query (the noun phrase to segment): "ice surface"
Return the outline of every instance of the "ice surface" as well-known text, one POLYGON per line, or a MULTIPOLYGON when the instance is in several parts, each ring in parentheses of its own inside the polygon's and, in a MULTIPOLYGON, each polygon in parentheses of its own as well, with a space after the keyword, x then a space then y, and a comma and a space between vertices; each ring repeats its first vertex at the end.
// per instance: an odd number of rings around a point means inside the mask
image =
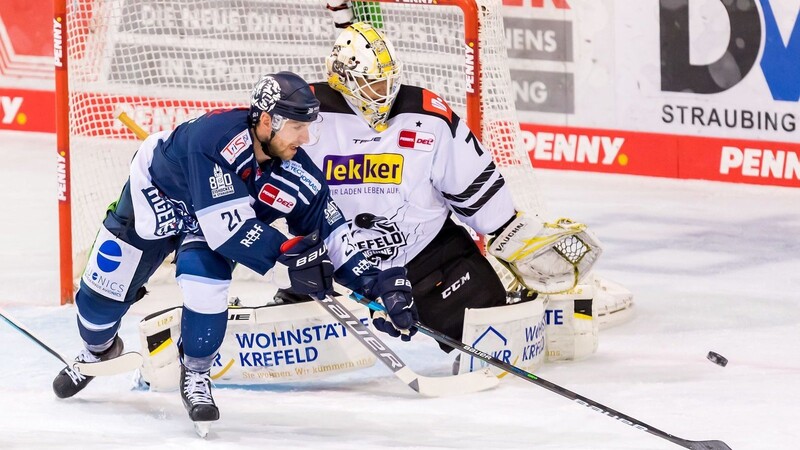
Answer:
MULTIPOLYGON (((790 449, 800 440, 800 238, 800 190, 600 174, 542 171, 539 175, 551 212, 588 222, 607 247, 597 272, 633 290, 638 311, 633 322, 602 332, 598 353, 585 361, 546 365, 538 375, 670 433, 691 440, 723 439, 735 450, 790 449), (730 359, 725 369, 704 358, 711 349, 730 359)), ((222 415, 205 441, 197 437, 176 393, 130 391, 130 376, 99 378, 72 400, 57 400, 49 383, 61 367, 57 360, 7 325, 0 323, 3 369, 0 373, 0 448, 162 449, 207 448, 331 449, 456 448, 651 450, 679 447, 608 418, 529 383, 506 376, 496 390, 466 396, 435 399, 421 398, 379 366, 312 383, 267 386, 259 389, 219 388, 214 391, 222 415)), ((53 136, 0 132, 0 304, 63 353, 72 356, 79 349, 74 306, 58 307, 57 267, 56 156, 53 136)), ((413 343, 393 345, 415 371, 428 375, 445 375, 454 356, 440 353, 435 344, 418 334, 413 343)), ((124 321, 121 334, 131 350, 139 347, 135 326, 144 313, 178 301, 174 286, 157 287, 124 321)), ((258 296, 257 288, 250 285, 235 288, 246 294, 258 296)))

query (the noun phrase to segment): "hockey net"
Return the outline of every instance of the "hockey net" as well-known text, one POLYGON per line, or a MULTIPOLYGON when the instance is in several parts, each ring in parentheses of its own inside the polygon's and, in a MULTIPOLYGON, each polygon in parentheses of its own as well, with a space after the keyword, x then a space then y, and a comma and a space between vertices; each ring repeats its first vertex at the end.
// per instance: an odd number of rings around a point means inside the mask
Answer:
MULTIPOLYGON (((116 117, 123 111, 148 132, 168 130, 211 109, 247 105, 251 87, 261 74, 291 69, 309 81, 326 80, 324 61, 338 33, 323 0, 68 0, 56 9, 55 28, 58 149, 60 174, 61 303, 70 301, 95 235, 109 204, 115 201, 128 174, 128 164, 137 147, 136 137, 116 117)), ((386 30, 404 63, 404 83, 423 86, 441 95, 492 151, 513 192, 518 209, 540 212, 542 207, 528 157, 519 142, 520 134, 513 103, 500 0, 383 0, 352 3, 360 18, 386 30)))

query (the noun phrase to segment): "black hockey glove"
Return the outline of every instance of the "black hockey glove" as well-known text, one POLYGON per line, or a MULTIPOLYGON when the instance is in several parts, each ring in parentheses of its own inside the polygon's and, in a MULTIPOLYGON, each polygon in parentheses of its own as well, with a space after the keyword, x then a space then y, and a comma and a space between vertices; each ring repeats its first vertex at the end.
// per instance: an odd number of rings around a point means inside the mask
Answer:
POLYGON ((282 255, 276 260, 288 267, 288 274, 293 292, 312 296, 323 300, 327 294, 333 294, 333 265, 329 258, 326 247, 319 237, 319 233, 316 231, 304 237, 299 236, 285 242, 281 247, 282 255))
POLYGON ((417 331, 413 324, 420 319, 411 294, 411 283, 407 280, 405 268, 395 267, 380 272, 371 291, 374 296, 379 297, 386 308, 387 313, 372 311, 373 327, 394 337, 400 337, 404 341, 409 341, 417 331))

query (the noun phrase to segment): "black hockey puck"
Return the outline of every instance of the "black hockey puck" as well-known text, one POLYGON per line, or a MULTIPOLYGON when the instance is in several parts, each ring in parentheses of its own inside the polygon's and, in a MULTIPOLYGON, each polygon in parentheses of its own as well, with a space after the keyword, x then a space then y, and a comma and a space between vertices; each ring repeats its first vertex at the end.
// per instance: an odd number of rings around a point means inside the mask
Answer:
POLYGON ((709 351, 707 357, 707 359, 716 364, 722 367, 724 367, 727 365, 728 361, 726 358, 719 354, 715 352, 711 351, 709 351))

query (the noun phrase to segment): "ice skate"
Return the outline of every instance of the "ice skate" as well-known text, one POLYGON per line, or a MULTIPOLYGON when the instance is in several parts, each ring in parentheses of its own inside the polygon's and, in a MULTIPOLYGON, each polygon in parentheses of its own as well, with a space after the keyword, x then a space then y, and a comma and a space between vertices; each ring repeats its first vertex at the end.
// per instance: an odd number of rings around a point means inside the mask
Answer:
MULTIPOLYGON (((73 396, 80 391, 85 388, 94 377, 84 375, 72 367, 64 367, 55 378, 53 382, 53 388, 54 392, 58 398, 68 398, 73 396)), ((80 362, 95 362, 108 360, 119 356, 122 352, 124 348, 123 342, 119 336, 115 336, 113 343, 108 349, 101 353, 96 354, 86 349, 82 350, 74 360, 80 362)))
POLYGON ((190 418, 194 423, 195 430, 200 437, 204 437, 208 434, 210 423, 219 419, 219 411, 215 403, 211 393, 211 383, 209 372, 195 372, 181 365, 181 394, 184 405, 188 413, 190 418))

